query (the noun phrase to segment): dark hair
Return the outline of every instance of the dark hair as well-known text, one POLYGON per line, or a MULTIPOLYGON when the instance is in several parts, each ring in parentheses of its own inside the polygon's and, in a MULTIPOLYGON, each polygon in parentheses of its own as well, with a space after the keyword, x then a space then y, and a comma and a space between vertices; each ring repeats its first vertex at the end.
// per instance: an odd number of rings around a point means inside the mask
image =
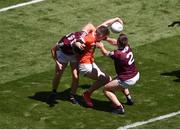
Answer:
POLYGON ((96 30, 97 35, 104 36, 108 36, 110 33, 109 29, 108 28, 108 27, 101 25, 103 26, 98 27, 96 30))
POLYGON ((117 42, 117 44, 120 49, 124 49, 124 48, 128 43, 128 39, 127 35, 122 33, 122 34, 119 35, 117 42))

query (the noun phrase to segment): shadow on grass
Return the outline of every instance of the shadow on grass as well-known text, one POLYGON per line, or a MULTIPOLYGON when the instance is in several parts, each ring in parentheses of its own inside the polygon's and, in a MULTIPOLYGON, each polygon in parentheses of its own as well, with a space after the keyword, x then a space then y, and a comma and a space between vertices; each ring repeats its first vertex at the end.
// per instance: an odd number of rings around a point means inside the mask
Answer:
POLYGON ((79 85, 79 87, 83 89, 87 89, 90 88, 91 85, 87 84, 82 84, 84 85, 79 85))
POLYGON ((172 81, 179 82, 180 82, 180 70, 176 70, 176 71, 167 72, 163 73, 161 73, 161 75, 166 76, 176 76, 178 78, 172 81))
MULTIPOLYGON (((33 96, 29 96, 28 98, 39 101, 47 103, 50 106, 48 107, 53 107, 57 104, 59 103, 58 100, 65 101, 66 101, 70 102, 69 97, 69 95, 70 89, 67 89, 61 92, 58 92, 58 94, 55 101, 51 102, 52 103, 47 102, 48 100, 48 98, 51 93, 51 91, 44 91, 36 92, 33 96)), ((92 99, 94 104, 94 106, 95 107, 91 108, 99 111, 111 112, 111 106, 110 108, 111 104, 108 102, 110 101, 103 101, 95 99, 92 99)), ((82 96, 78 95, 76 96, 78 97, 76 97, 79 102, 79 105, 83 107, 88 108, 85 103, 82 96)), ((83 86, 83 87, 87 87, 85 86, 87 85, 83 86)))
POLYGON ((176 25, 180 26, 180 21, 173 21, 172 23, 167 26, 170 27, 174 27, 176 25))
MULTIPOLYGON (((39 91, 41 92, 36 92, 33 96, 29 96, 30 99, 32 99, 43 102, 47 103, 49 106, 50 107, 54 107, 56 103, 57 105, 58 102, 57 101, 49 102, 48 103, 48 98, 51 93, 51 91, 39 91)), ((68 100, 68 97, 70 89, 67 89, 62 92, 58 92, 58 94, 56 98, 57 100, 61 100, 66 101, 68 100)))

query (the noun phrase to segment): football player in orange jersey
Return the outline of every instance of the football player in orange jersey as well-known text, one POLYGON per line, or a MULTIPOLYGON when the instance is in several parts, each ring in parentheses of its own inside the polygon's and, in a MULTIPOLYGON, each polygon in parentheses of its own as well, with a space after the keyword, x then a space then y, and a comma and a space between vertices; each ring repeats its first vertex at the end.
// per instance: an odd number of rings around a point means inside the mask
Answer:
POLYGON ((96 80, 91 86, 88 90, 83 93, 83 97, 88 107, 93 107, 93 103, 91 99, 91 96, 94 91, 100 87, 111 81, 111 77, 100 70, 100 68, 95 64, 94 59, 94 54, 96 46, 96 43, 98 43, 104 40, 110 43, 111 44, 116 45, 118 40, 108 37, 110 33, 110 32, 108 28, 111 24, 117 21, 123 23, 121 19, 117 17, 117 18, 110 19, 106 21, 100 25, 96 27, 92 24, 90 23, 83 27, 82 31, 86 32, 88 34, 84 37, 84 41, 85 45, 84 51, 81 56, 80 54, 79 61, 79 69, 80 73, 94 80, 96 80))

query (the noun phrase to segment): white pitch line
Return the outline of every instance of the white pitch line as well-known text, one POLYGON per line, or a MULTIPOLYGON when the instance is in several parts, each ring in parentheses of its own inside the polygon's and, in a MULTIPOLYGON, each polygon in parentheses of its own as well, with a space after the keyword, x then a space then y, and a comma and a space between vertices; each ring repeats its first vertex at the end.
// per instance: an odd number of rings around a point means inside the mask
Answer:
POLYGON ((132 124, 128 125, 118 128, 119 130, 122 129, 127 129, 132 128, 143 125, 153 122, 161 120, 175 116, 179 114, 180 114, 180 111, 176 111, 178 112, 175 112, 161 116, 150 119, 146 121, 137 122, 132 124))
POLYGON ((14 5, 0 9, 0 12, 2 12, 12 9, 24 6, 36 3, 41 2, 46 0, 33 0, 28 2, 27 2, 14 5))

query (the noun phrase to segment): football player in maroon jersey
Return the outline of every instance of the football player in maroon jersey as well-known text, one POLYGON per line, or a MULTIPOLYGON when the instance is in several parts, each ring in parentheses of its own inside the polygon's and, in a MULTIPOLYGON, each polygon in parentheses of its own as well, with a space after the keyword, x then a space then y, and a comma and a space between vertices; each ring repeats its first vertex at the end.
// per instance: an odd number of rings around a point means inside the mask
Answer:
POLYGON ((75 51, 77 48, 82 51, 85 46, 84 44, 76 44, 82 42, 83 42, 83 38, 84 38, 86 34, 87 33, 82 31, 80 32, 74 32, 64 36, 57 43, 51 50, 52 56, 56 64, 55 67, 55 74, 52 83, 52 92, 48 98, 48 101, 47 101, 49 104, 54 102, 56 98, 57 94, 57 89, 60 82, 60 80, 64 71, 68 64, 69 63, 70 63, 72 76, 71 90, 69 98, 72 103, 77 104, 78 102, 75 97, 79 79, 78 67, 78 63, 75 51))
POLYGON ((132 50, 129 45, 128 42, 128 37, 124 34, 120 34, 118 40, 117 38, 117 43, 118 49, 113 51, 107 51, 103 45, 102 43, 97 44, 96 46, 101 49, 101 50, 104 55, 109 57, 113 59, 114 61, 115 68, 117 75, 117 77, 105 85, 103 90, 106 97, 112 102, 113 110, 112 112, 116 114, 124 114, 124 108, 122 104, 120 102, 115 94, 116 91, 122 91, 126 96, 127 94, 127 100, 131 100, 131 96, 130 96, 128 88, 136 83, 139 79, 139 73, 135 65, 132 50))

